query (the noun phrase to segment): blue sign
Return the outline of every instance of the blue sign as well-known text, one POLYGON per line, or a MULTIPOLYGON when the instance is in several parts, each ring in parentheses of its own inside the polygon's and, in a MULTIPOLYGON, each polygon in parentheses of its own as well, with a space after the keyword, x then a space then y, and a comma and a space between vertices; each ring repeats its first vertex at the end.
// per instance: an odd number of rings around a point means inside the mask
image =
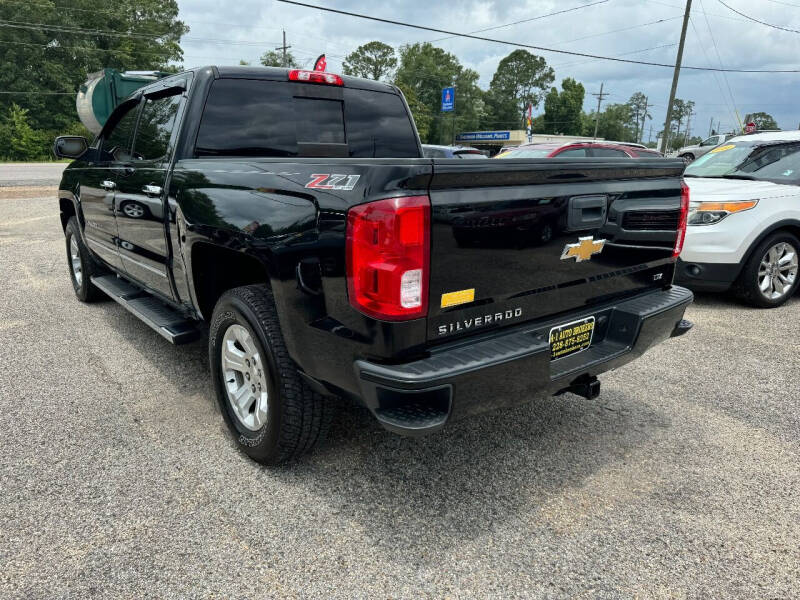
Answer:
POLYGON ((476 132, 460 133, 455 136, 456 141, 498 141, 509 140, 511 132, 509 131, 484 131, 482 132, 476 132))
POLYGON ((441 112, 449 112, 454 110, 454 103, 455 87, 447 87, 442 89, 441 108, 441 112))

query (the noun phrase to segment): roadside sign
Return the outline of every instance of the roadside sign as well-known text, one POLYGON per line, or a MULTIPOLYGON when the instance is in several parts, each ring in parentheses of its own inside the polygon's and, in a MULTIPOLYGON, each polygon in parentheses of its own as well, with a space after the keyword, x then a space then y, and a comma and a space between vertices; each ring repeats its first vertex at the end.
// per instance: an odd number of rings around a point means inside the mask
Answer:
POLYGON ((454 99, 455 87, 447 87, 442 89, 441 106, 441 112, 447 112, 454 111, 454 99))
POLYGON ((479 132, 470 132, 460 133, 455 136, 456 141, 470 141, 474 142, 479 141, 506 141, 510 139, 511 133, 510 131, 483 131, 479 132))
POLYGON ((747 134, 755 132, 757 128, 756 124, 752 122, 745 124, 744 131, 747 134))

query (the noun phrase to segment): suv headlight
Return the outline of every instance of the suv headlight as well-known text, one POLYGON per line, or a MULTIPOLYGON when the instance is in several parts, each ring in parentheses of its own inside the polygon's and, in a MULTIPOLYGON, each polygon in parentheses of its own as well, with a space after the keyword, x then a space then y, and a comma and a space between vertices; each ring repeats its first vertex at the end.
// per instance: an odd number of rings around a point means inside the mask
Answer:
POLYGON ((758 200, 749 200, 747 201, 721 202, 691 202, 687 221, 688 225, 709 225, 718 223, 726 217, 731 214, 744 211, 751 209, 757 205, 758 200))

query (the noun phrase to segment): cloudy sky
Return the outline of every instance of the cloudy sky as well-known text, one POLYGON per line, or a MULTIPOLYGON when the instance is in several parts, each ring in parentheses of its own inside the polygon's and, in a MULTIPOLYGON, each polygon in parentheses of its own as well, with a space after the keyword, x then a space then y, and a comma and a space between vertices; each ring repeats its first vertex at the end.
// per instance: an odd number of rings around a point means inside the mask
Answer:
MULTIPOLYGON (((383 0, 304 0, 310 3, 459 32, 469 32, 523 20, 574 7, 581 9, 497 29, 480 34, 497 39, 571 51, 674 64, 685 1, 681 0, 383 0)), ((329 72, 340 72, 343 58, 359 45, 375 39, 393 45, 436 40, 443 35, 288 5, 272 0, 179 0, 180 16, 192 29, 183 41, 185 67, 207 64, 237 64, 241 58, 257 65, 260 54, 281 45, 282 29, 297 58, 310 64, 320 53, 327 53, 329 72)), ((694 0, 684 56, 684 65, 750 69, 800 69, 800 34, 757 24, 730 10, 719 0, 694 0)), ((736 125, 736 115, 760 110, 772 114, 783 129, 797 129, 800 122, 800 74, 724 74, 682 70, 677 96, 696 102, 692 133, 706 136, 712 119, 724 132, 736 125)), ((555 70, 557 83, 569 76, 581 81, 587 89, 585 109, 593 109, 601 82, 609 95, 603 102, 624 103, 634 92, 643 91, 653 104, 653 135, 662 128, 673 69, 588 59, 549 52, 539 52, 555 70)), ((480 85, 486 89, 499 61, 515 48, 502 44, 459 38, 441 39, 434 43, 457 56, 463 65, 474 69, 481 75, 480 85)), ((725 4, 759 20, 800 31, 800 0, 724 0, 725 4)))

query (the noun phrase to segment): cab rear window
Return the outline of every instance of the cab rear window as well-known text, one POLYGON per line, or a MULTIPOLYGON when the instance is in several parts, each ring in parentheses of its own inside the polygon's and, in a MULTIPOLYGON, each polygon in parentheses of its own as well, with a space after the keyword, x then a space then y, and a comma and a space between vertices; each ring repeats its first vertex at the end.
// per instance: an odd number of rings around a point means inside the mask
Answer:
POLYGON ((350 88, 330 88, 308 84, 260 80, 220 79, 213 83, 201 120, 195 151, 196 156, 230 156, 297 157, 304 145, 346 145, 346 156, 358 158, 420 157, 412 123, 400 97, 396 94, 350 88))

